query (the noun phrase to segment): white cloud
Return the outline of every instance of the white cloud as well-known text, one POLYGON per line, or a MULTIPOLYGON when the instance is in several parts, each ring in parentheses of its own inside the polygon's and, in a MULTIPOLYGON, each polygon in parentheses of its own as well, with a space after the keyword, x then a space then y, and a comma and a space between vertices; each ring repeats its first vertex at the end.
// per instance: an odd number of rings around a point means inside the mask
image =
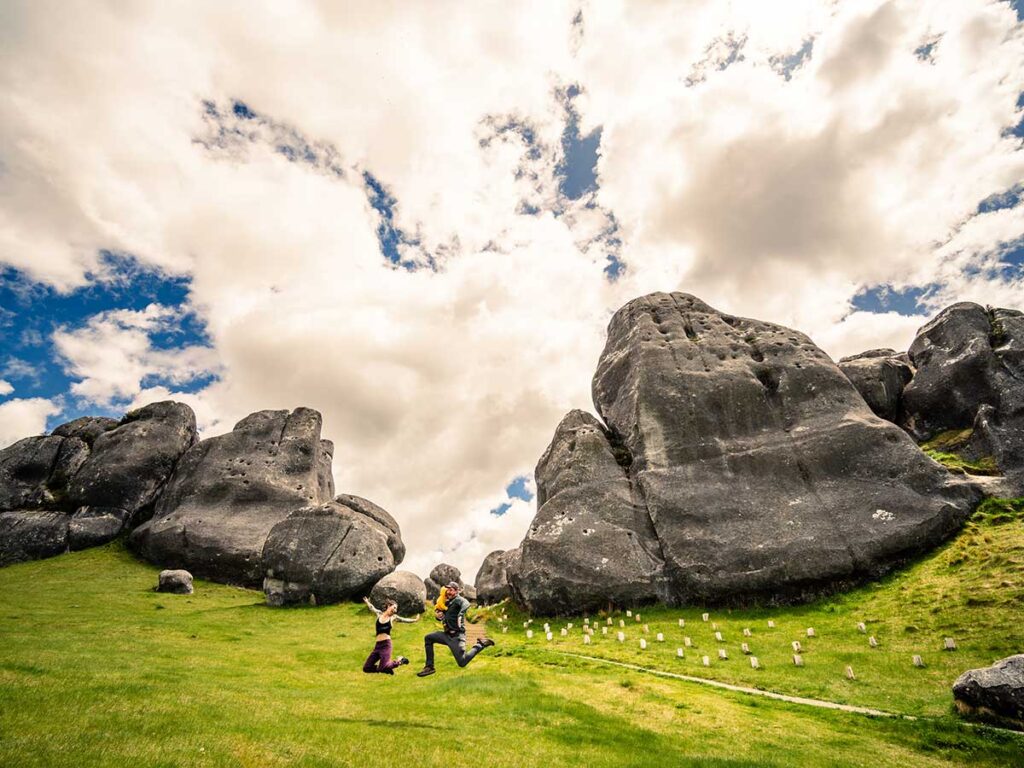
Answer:
POLYGON ((175 320, 166 308, 102 314, 58 333, 54 343, 77 380, 72 394, 99 404, 175 396, 192 404, 207 435, 225 429, 250 410, 308 405, 324 412, 325 435, 335 441, 338 489, 375 499, 399 518, 417 570, 444 556, 472 576, 486 552, 518 543, 532 506, 518 500, 501 519, 487 514, 511 478, 530 472, 565 410, 590 406, 589 385, 611 311, 637 293, 685 289, 728 311, 797 326, 835 355, 883 345, 905 346, 920 319, 851 311, 851 298, 866 285, 941 283, 933 299, 988 295, 1019 305, 1020 277, 964 267, 997 259, 998 243, 1024 233, 1019 209, 970 218, 980 200, 1024 178, 1024 153, 1002 130, 1017 122, 1024 35, 1008 6, 976 0, 834 3, 803 0, 790 3, 619 4, 584 3, 582 37, 570 31, 577 4, 447 6, 223 3, 10 5, 4 10, 0 113, 0 260, 63 289, 86 284, 100 247, 132 253, 145 263, 192 279, 191 303, 206 321, 213 348, 154 349, 150 332, 175 320), (520 203, 553 207, 564 108, 554 93, 573 82, 584 89, 575 102, 584 134, 601 125, 599 209, 571 203, 563 214, 520 215, 520 203), (384 182, 397 200, 393 222, 420 244, 405 250, 434 258, 438 271, 393 270, 377 248, 378 214, 367 202, 362 171, 384 182), (274 148, 281 137, 298 135, 336 151, 343 180, 288 159, 274 148), (205 98, 222 110, 239 98, 270 122, 224 121, 231 149, 210 149, 195 141, 218 129, 201 108, 205 98), (614 213, 628 270, 614 285, 605 280, 607 211, 614 213), (215 366, 221 379, 197 394, 177 394, 189 376, 215 366), (812 54, 785 80, 777 62, 809 42, 812 54), (513 123, 533 130, 534 157, 521 133, 496 128, 513 123), (913 53, 924 41, 939 38, 930 63, 913 53))
POLYGON ((45 433, 47 418, 60 413, 60 407, 51 400, 43 398, 10 399, 0 404, 0 449, 28 436, 39 435, 45 433))
POLYGON ((0 396, 6 396, 12 394, 14 390, 14 388, 8 381, 0 379, 0 396))

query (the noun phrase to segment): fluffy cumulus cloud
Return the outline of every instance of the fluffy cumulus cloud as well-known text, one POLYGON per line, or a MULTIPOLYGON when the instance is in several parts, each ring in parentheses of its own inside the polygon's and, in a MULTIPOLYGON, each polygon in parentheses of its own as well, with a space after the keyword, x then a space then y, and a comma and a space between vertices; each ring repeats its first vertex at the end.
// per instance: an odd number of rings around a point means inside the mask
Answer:
MULTIPOLYGON (((612 310, 648 290, 687 290, 726 310, 798 326, 836 356, 882 345, 905 347, 927 312, 959 298, 1020 306, 1024 160, 1021 145, 1024 33, 1010 4, 980 0, 833 3, 799 0, 784 7, 762 2, 445 4, 9 2, 0 13, 0 263, 67 294, 105 278, 102 252, 129 253, 145 267, 189 280, 188 306, 113 307, 59 326, 50 339, 76 402, 110 406, 174 396, 193 405, 206 435, 224 430, 251 410, 309 405, 324 413, 325 436, 334 440, 337 487, 373 499, 397 515, 410 548, 409 566, 423 574, 441 557, 473 574, 488 550, 516 545, 532 516, 532 503, 503 490, 517 476, 528 475, 566 409, 589 406, 589 383, 612 310), (600 138, 594 183, 566 196, 567 131, 600 138), (857 307, 855 296, 882 290, 920 289, 913 311, 857 307), (203 343, 173 343, 173 329, 189 313, 204 325, 203 343)), ((58 407, 16 399, 26 435, 58 407)))
POLYGON ((60 407, 54 402, 45 398, 15 398, 0 403, 0 445, 5 446, 25 437, 44 433, 47 418, 60 412, 60 407))

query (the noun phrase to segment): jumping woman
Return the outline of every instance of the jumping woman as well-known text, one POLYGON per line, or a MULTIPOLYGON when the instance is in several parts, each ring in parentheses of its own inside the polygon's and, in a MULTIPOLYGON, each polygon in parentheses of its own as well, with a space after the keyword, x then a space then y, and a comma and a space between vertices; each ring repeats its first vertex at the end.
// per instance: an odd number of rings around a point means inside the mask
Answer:
POLYGON ((374 648, 364 664, 363 671, 367 673, 381 673, 394 675, 394 668, 410 663, 406 657, 399 656, 392 661, 392 643, 390 635, 393 621, 405 623, 414 623, 419 620, 418 616, 413 619, 397 616, 397 603, 393 600, 386 600, 383 611, 377 608, 364 596, 364 602, 376 616, 376 640, 374 648))

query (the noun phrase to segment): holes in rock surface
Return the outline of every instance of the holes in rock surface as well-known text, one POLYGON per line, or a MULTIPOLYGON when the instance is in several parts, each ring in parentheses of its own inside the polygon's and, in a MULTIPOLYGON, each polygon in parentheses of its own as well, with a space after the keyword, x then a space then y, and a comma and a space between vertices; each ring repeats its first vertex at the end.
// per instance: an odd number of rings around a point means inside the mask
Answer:
POLYGON ((685 335, 692 341, 695 341, 699 338, 693 327, 689 321, 685 321, 683 326, 685 335))
POLYGON ((893 432, 888 432, 885 439, 890 443, 894 443, 898 442, 899 438, 897 434, 893 432))
POLYGON ((772 369, 764 368, 759 368, 755 370, 755 376, 766 390, 770 393, 774 393, 778 391, 780 385, 780 381, 778 373, 772 369))

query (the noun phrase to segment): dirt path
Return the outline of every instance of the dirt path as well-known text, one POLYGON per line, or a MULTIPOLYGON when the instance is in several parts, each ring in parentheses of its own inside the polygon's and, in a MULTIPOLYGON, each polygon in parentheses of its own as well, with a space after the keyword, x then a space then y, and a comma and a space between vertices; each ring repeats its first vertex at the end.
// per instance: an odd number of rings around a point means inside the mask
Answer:
POLYGON ((740 693, 759 696, 795 704, 880 717, 899 718, 910 720, 917 720, 914 716, 898 714, 870 708, 844 704, 823 700, 788 695, 770 691, 736 685, 709 679, 658 670, 637 665, 569 652, 556 651, 560 655, 650 674, 657 676, 705 685, 740 693))

